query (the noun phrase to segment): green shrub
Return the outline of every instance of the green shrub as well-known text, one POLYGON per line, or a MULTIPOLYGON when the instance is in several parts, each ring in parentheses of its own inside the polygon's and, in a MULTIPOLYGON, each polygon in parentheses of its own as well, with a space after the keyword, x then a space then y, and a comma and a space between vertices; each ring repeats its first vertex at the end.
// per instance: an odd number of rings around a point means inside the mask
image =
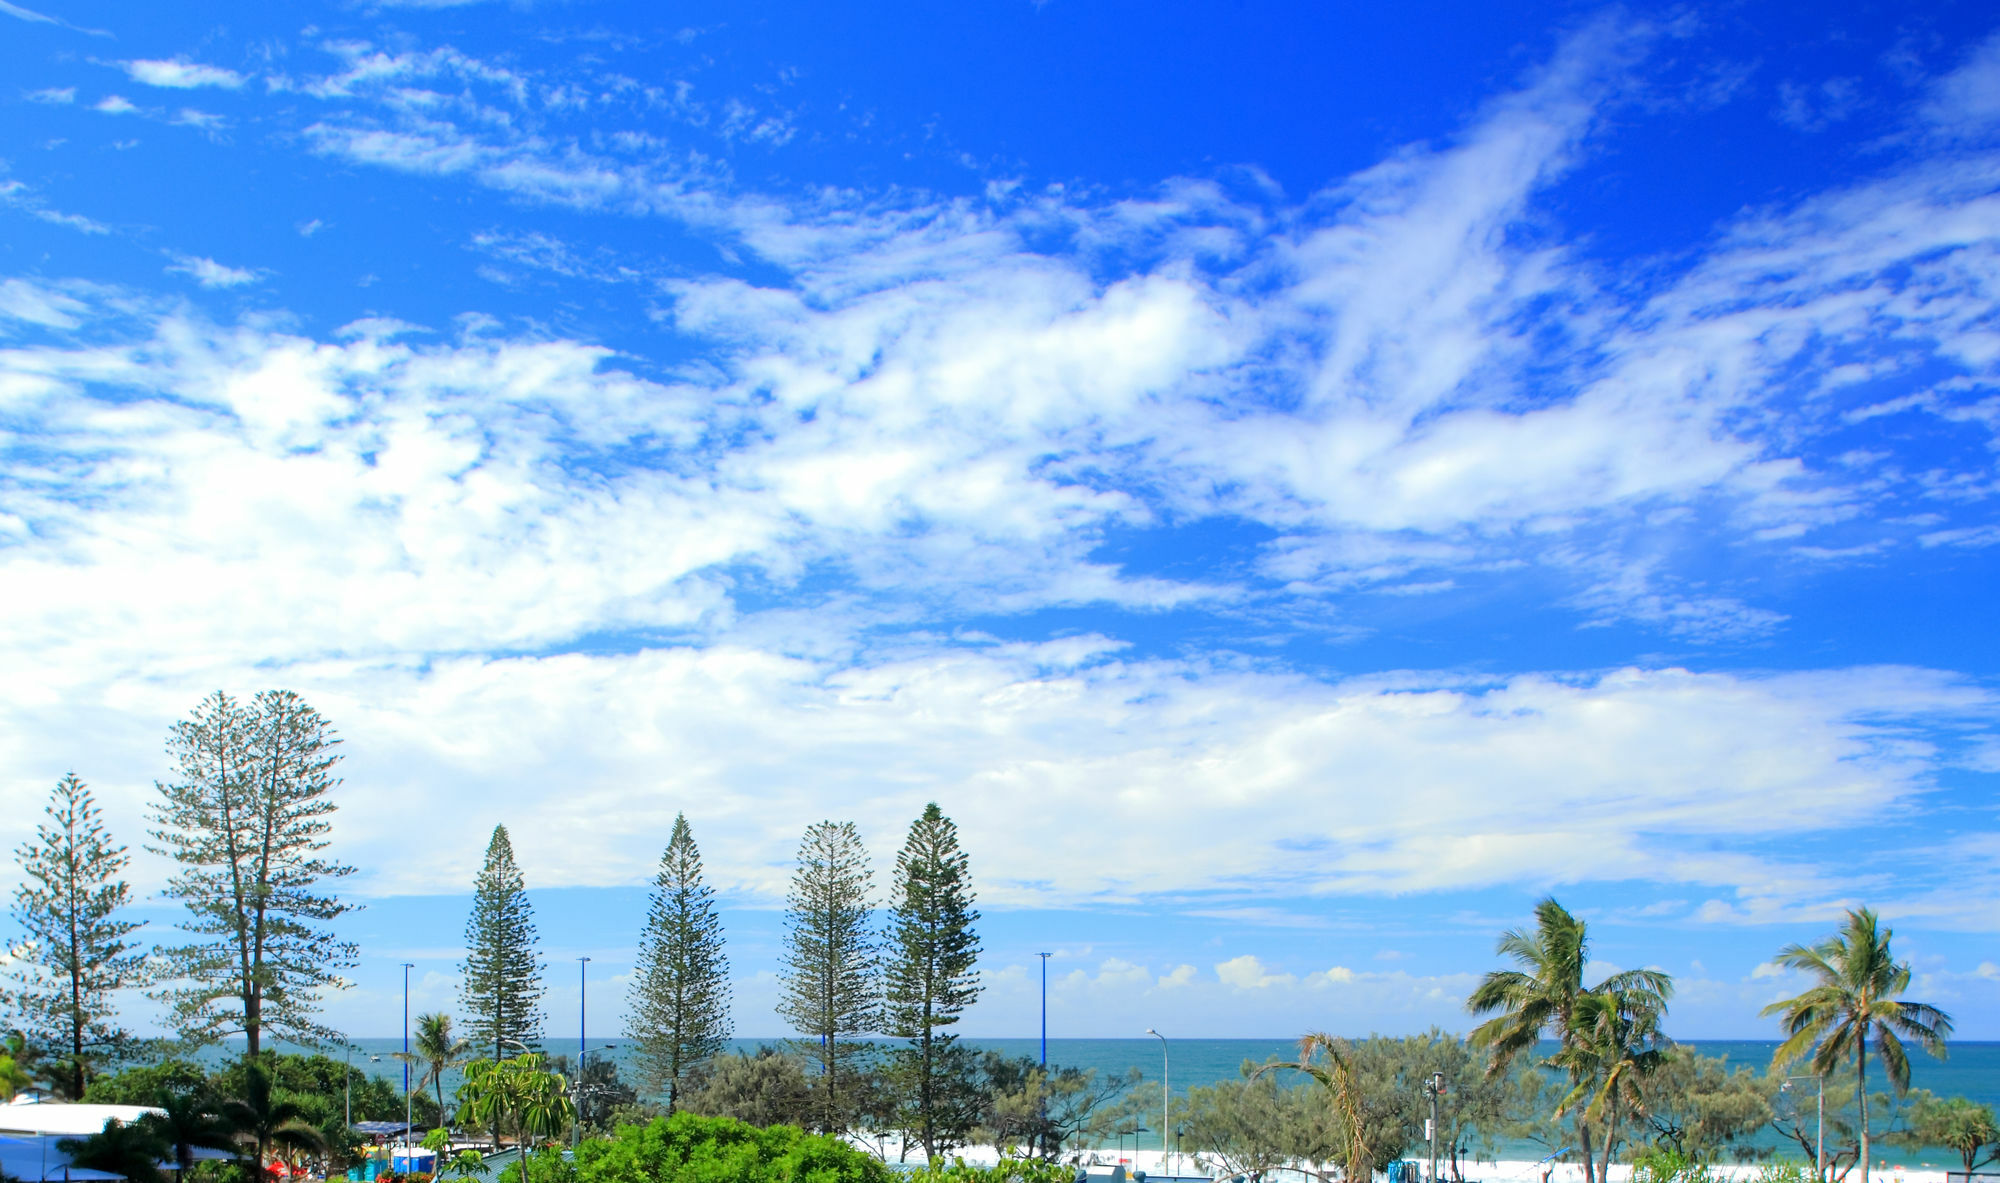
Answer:
POLYGON ((1638 1156, 1633 1162, 1632 1183, 1714 1183, 1708 1164, 1685 1152, 1668 1148, 1656 1148, 1638 1156))
POLYGON ((889 1172, 879 1161, 835 1138, 808 1134, 793 1126, 756 1127, 731 1118, 703 1117, 683 1112, 642 1125, 621 1126, 608 1138, 585 1140, 572 1163, 555 1150, 534 1153, 503 1171, 499 1183, 889 1183, 889 1172))
POLYGON ((1816 1172, 1811 1164, 1795 1161, 1778 1161, 1761 1165, 1755 1174, 1750 1177, 1749 1183, 1812 1183, 1816 1172))
POLYGON ((1028 1159, 1003 1159, 992 1167, 969 1166, 961 1159, 953 1158, 948 1165, 934 1165, 909 1177, 915 1183, 1073 1183, 1076 1173, 1075 1167, 1042 1160, 1028 1159))

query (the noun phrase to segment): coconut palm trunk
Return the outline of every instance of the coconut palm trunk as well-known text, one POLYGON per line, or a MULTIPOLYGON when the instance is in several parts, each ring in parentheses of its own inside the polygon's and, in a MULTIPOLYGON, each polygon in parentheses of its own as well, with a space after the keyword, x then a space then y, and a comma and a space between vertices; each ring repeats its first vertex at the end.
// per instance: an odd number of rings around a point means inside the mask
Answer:
POLYGON ((1857 1099, 1859 1114, 1859 1147, 1861 1178, 1860 1183, 1869 1183, 1871 1160, 1871 1142, 1866 1083, 1866 1041, 1864 1032, 1862 1038, 1856 1040, 1857 1088, 1857 1099))

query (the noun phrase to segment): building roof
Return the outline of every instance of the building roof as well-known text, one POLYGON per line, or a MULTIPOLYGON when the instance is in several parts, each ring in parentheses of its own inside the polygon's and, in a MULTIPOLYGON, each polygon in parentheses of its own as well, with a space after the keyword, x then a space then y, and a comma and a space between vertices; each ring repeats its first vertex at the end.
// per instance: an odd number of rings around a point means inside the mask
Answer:
POLYGON ((46 1135, 82 1137, 100 1133, 111 1118, 130 1125, 145 1114, 163 1112, 155 1108, 138 1106, 17 1101, 0 1107, 0 1135, 46 1135))

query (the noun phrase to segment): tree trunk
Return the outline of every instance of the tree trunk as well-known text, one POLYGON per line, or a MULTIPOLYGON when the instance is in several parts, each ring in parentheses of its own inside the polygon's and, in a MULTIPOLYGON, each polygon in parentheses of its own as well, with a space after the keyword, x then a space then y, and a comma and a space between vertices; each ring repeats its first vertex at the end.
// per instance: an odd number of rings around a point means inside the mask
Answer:
MULTIPOLYGON (((934 1127, 931 1090, 932 1054, 931 1035, 927 1021, 921 1035, 919 1097, 922 1144, 927 1164, 935 1162, 934 1145, 934 1127)), ((924 1017, 928 1020, 928 1000, 926 1000, 926 1013, 924 1017)))
POLYGON ((1599 1179, 1604 1183, 1609 1183, 1610 1172, 1616 1139, 1618 1120, 1617 1098, 1614 1092, 1610 1100, 1605 1132, 1605 1140, 1599 1173, 1599 1179))
POLYGON ((1859 1111, 1859 1148, 1861 1175, 1861 1183, 1869 1182, 1871 1144, 1869 1126, 1868 1101, 1865 1082, 1866 1048, 1867 1029, 1864 1025, 1856 1046, 1857 1068, 1857 1092, 1859 1111))
POLYGON ((1595 1174, 1595 1166, 1590 1126, 1586 1118, 1579 1112, 1576 1125, 1577 1129, 1577 1143, 1583 1167, 1584 1183, 1596 1183, 1595 1174))

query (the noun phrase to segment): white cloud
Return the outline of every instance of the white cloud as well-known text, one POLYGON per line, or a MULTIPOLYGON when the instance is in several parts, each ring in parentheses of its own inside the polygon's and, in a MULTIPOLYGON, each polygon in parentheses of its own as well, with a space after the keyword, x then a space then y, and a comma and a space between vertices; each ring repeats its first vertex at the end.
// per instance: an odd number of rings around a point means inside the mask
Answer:
POLYGON ((213 87, 236 89, 245 81, 243 76, 229 69, 177 59, 161 60, 135 60, 124 63, 125 70, 134 81, 156 87, 178 89, 213 87))
POLYGON ((1268 988, 1273 986, 1288 987, 1298 982, 1296 976, 1288 973, 1274 973, 1254 955, 1245 954, 1214 965, 1214 970, 1218 979, 1227 985, 1240 990, 1251 990, 1268 988))
MULTIPOLYGON (((647 133, 608 133, 616 153, 524 130, 513 116, 559 85, 448 50, 394 53, 338 46, 346 68, 312 87, 342 105, 306 130, 318 150, 371 165, 452 178, 571 208, 674 218, 759 254, 789 274, 769 289, 711 277, 675 281, 663 317, 713 349, 723 397, 813 421, 783 479, 822 502, 838 487, 935 533, 940 504, 910 494, 948 470, 1019 488, 1024 468, 1104 494, 1063 507, 1065 528, 1236 515, 1277 530, 1259 570, 1299 596, 1357 589, 1451 591, 1504 564, 1541 563, 1575 583, 1570 603, 1592 623, 1634 622, 1699 641, 1774 633, 1786 616, 1731 587, 1701 586, 1685 574, 1684 551, 1728 539, 1834 562, 1879 554, 1898 534, 1823 544, 1813 532, 1863 529, 1870 502, 1930 502, 1930 487, 1812 454, 1841 422, 1793 399, 1794 371, 1814 349, 1847 349, 1914 376, 1925 363, 2000 378, 1983 311, 1994 220, 1974 162, 1913 168, 1727 226, 1679 279, 1616 290, 1559 246, 1523 249, 1511 232, 1575 162, 1653 31, 1591 25, 1450 143, 1412 147, 1289 210, 1261 210, 1204 182, 1170 181, 1154 199, 1092 204, 1010 191, 985 202, 923 200, 895 207, 851 192, 790 204, 748 193, 647 133), (463 91, 415 103, 409 82, 450 77, 463 91), (1057 226, 1080 245, 1069 257, 1028 247, 1057 226), (1158 256, 1148 271, 1093 270, 1123 252, 1158 256), (1663 528, 1674 514, 1701 515, 1707 530, 1663 528)), ((1235 589, 1148 586, 1080 568, 1059 598, 1162 605, 1231 599, 1235 589)), ((517 263, 575 277, 630 278, 543 237, 492 233, 479 243, 517 263)))
POLYGON ((76 92, 74 87, 46 88, 30 92, 26 96, 30 101, 47 104, 69 104, 74 102, 76 92))
MULTIPOLYGON (((1865 457, 1815 465, 1811 443, 1838 417, 1791 397, 1811 349, 1867 346, 1974 377, 1994 373, 1990 309, 2000 208, 1962 161, 1931 162, 1737 221, 1677 276, 1614 292, 1558 247, 1523 248, 1512 231, 1584 148, 1633 44, 1596 27, 1448 144, 1413 147, 1292 209, 1262 210, 1195 181, 1096 206, 1049 194, 893 208, 846 193, 794 204, 737 196, 650 145, 603 157, 490 115, 537 92, 523 75, 448 51, 397 54, 345 46, 342 71, 307 88, 332 106, 310 132, 319 151, 585 209, 678 217, 776 264, 770 287, 707 276, 667 284, 663 321, 705 343, 704 364, 641 379, 597 345, 468 326, 455 341, 378 323, 324 340, 31 286, 7 287, 11 315, 72 336, 0 354, 0 397, 36 448, 0 504, 24 541, 0 552, 11 603, 7 688, 0 771, 14 785, 45 780, 26 735, 84 735, 129 807, 144 793, 164 727, 207 689, 284 680, 331 712, 350 739, 348 840, 373 850, 410 825, 409 803, 514 825, 544 884, 635 882, 674 810, 697 804, 712 868, 735 889, 770 899, 801 817, 852 813, 884 844, 929 797, 950 802, 1000 903, 1070 903, 1206 890, 1248 922, 1264 892, 1373 893, 1641 878, 1714 888, 1697 917, 1740 924, 1833 905, 1868 881, 1766 854, 1767 837, 1859 825, 1922 800, 1946 760, 1927 737, 1939 725, 1990 727, 1993 695, 1949 673, 1893 667, 1730 675, 1655 664, 1601 672, 1415 673, 1326 681, 1235 658, 1143 657, 1097 635, 1027 646, 909 632, 943 617, 1090 604, 1324 616, 1324 600, 1358 587, 1444 586, 1528 562, 1562 575, 1583 621, 1637 620, 1699 639, 1770 631, 1780 615, 1645 552, 1678 529, 1746 548, 1856 521, 1889 482, 1865 457), (1277 533, 1252 574, 1180 579, 1125 571, 1093 554, 1107 532, 1235 516, 1277 533), (1103 859, 1106 832, 1177 853, 1171 861, 1103 859), (1559 332, 1552 366, 1530 365, 1524 320, 1559 332), (1082 245, 1070 255, 1030 247, 1052 226, 1082 245), (1059 816, 1065 833, 1018 834, 1020 816, 1059 816), (1099 266, 1140 246, 1158 265, 1099 266), (1532 320, 1549 301, 1569 310, 1560 326, 1532 320), (754 611, 746 587, 791 603, 754 611)), ((455 834, 430 859, 369 867, 372 892, 457 886, 479 851, 455 834)), ((610 270, 548 236, 494 233, 475 244, 522 266, 579 278, 610 270)), ((1217 980, 1239 988, 1387 986, 1343 966, 1297 976, 1249 957, 1221 963, 1217 980)), ((1196 981, 1112 958, 1089 981, 1194 989, 1196 981)), ((174 266, 208 287, 249 283, 257 274, 188 256, 174 266)), ((1939 384, 1923 393, 1942 421, 1979 396, 1939 384)))
POLYGON ((110 233, 110 228, 88 217, 54 209, 22 182, 0 179, 0 205, 17 209, 39 220, 88 234, 100 235, 110 233))
POLYGON ((116 94, 111 94, 94 105, 93 109, 108 114, 125 114, 137 110, 136 106, 128 100, 116 94))
POLYGON ((182 108, 169 120, 174 125, 192 127, 212 135, 228 127, 229 121, 223 116, 190 108, 182 108))
POLYGON ((73 329, 79 324, 78 316, 88 310, 85 303, 60 292, 19 279, 0 280, 0 315, 50 328, 73 329))
POLYGON ((1962 65, 1936 81, 1922 110, 1923 117, 1940 131, 1953 135, 1970 136, 1990 132, 2000 125, 2000 33, 1995 33, 1976 46, 1962 65))
POLYGON ((241 286, 258 281, 258 273, 253 270, 230 267, 205 257, 176 255, 174 263, 165 269, 169 272, 184 274, 192 278, 203 288, 225 288, 241 286))
MULTIPOLYGON (((937 356, 809 382, 781 353, 761 354, 737 387, 635 379, 592 346, 471 337, 450 344, 367 328, 331 343, 159 314, 129 343, 24 346, 0 355, 0 391, 38 447, 0 503, 33 537, 0 553, 10 604, 10 668, 45 672, 8 688, 8 735, 117 734, 126 785, 146 784, 159 734, 205 690, 283 680, 324 705, 349 735, 358 795, 347 823, 364 846, 393 832, 411 795, 516 825, 552 883, 622 883, 644 876, 660 826, 693 794, 719 830, 711 864, 747 891, 769 894, 799 817, 853 813, 883 842, 933 795, 978 834, 996 898, 1020 903, 1120 899, 1173 890, 1369 893, 1635 877, 1722 887, 1752 916, 1844 896, 1846 886, 1755 854, 1763 836, 1856 825, 1921 796, 1946 758, 1910 733, 1940 723, 1991 724, 1990 693, 1942 672, 1885 668, 1749 676, 1650 667, 1585 674, 1401 674, 1329 682, 1217 660, 1132 658, 1115 638, 1075 637, 1032 646, 878 634, 863 657, 855 637, 898 616, 865 592, 914 586, 941 603, 1172 602, 1186 586, 1117 578, 1082 561, 1084 526, 1144 513, 1129 495, 1049 481, 1035 469, 1076 409, 1152 401, 1144 385, 1197 305, 1171 282, 1089 294, 1035 326, 1037 363, 932 344, 937 356), (730 590, 745 577, 781 585, 833 555, 851 566, 858 588, 824 605, 743 615, 730 590), (1095 834, 1117 832, 1178 857, 1134 862, 1098 858, 1095 834), (585 635, 633 636, 635 652, 489 658, 562 649, 585 635), (1071 818, 1063 836, 1008 837, 1022 814, 1071 818), (970 398, 996 367, 1021 396, 999 405, 970 398), (42 718, 49 670, 78 715, 42 718), (1080 375, 1095 352, 1132 356, 1123 372, 1080 375), (746 397, 752 376, 780 394, 772 411, 746 397), (659 460, 644 466, 618 458, 637 440, 659 460), (630 786, 665 779, 672 793, 635 798, 630 786), (628 832, 609 836, 591 818, 625 816, 628 832)), ((374 869, 373 890, 425 890, 455 884, 478 852, 472 839, 430 861, 374 869)), ((89 302, 30 306, 90 331, 100 313, 89 302)), ((19 740, 0 766, 33 785, 37 758, 19 740)))

